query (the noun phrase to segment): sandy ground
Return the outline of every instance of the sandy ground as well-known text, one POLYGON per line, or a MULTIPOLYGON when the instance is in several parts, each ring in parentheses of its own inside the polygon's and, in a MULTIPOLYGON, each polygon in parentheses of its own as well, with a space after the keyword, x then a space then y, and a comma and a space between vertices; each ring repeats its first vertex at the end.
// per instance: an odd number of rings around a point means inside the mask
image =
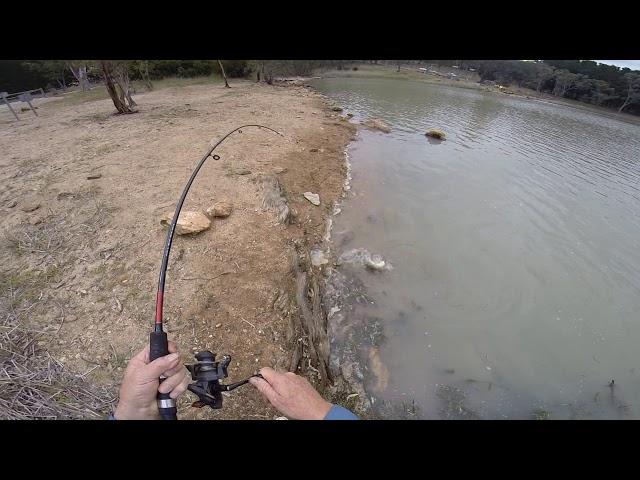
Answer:
MULTIPOLYGON (((163 213, 172 211, 190 172, 211 143, 235 127, 247 123, 260 123, 284 133, 284 138, 256 129, 245 129, 218 148, 219 161, 208 160, 192 188, 183 210, 205 209, 215 201, 228 200, 235 206, 229 218, 214 220, 210 229, 195 236, 175 238, 167 280, 165 317, 170 339, 178 344, 184 363, 193 363, 192 352, 205 349, 232 356, 229 382, 246 378, 263 365, 287 369, 297 342, 306 342, 296 323, 295 277, 291 267, 296 252, 301 256, 325 235, 325 221, 342 192, 344 173, 344 149, 353 136, 356 128, 332 110, 320 95, 300 86, 276 86, 234 81, 230 90, 216 85, 173 87, 136 95, 140 113, 116 116, 110 99, 73 104, 53 99, 36 100, 39 117, 25 111, 16 122, 5 108, 0 113, 0 187, 1 237, 0 295, 5 309, 9 303, 29 307, 22 320, 41 332, 37 342, 68 368, 84 375, 93 382, 118 386, 128 359, 146 344, 153 319, 157 278, 166 231, 158 221, 163 213), (278 179, 289 205, 296 213, 293 224, 278 223, 275 210, 263 206, 265 179, 278 179), (306 190, 320 194, 321 205, 316 207, 301 196, 306 190)), ((223 410, 195 409, 188 406, 196 398, 186 393, 178 404, 181 418, 273 419, 276 414, 250 385, 228 394, 223 410)), ((299 371, 316 383, 319 379, 311 360, 302 356, 299 371)))

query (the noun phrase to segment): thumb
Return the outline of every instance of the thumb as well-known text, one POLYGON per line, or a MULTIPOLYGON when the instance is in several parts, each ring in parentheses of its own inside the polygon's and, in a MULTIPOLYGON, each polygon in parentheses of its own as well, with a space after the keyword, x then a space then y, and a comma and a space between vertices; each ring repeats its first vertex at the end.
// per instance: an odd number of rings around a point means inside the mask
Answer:
POLYGON ((158 358, 151 362, 143 369, 144 373, 143 375, 145 380, 154 380, 160 377, 164 373, 169 370, 175 367, 179 362, 179 353, 171 353, 171 354, 158 358))

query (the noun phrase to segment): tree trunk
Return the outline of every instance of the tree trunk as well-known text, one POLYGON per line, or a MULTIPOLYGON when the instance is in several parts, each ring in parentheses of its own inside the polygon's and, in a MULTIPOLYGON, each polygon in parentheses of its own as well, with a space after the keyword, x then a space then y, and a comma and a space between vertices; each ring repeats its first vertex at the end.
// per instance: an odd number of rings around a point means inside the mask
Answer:
POLYGON ((628 95, 621 107, 618 109, 618 113, 622 113, 623 109, 629 104, 630 94, 628 94, 628 95))
POLYGON ((87 76, 87 69, 86 65, 81 66, 74 68, 73 65, 69 64, 68 67, 78 82, 80 87, 81 87, 82 91, 87 91, 89 88, 87 76))
POLYGON ((225 88, 230 88, 229 84, 228 83, 224 68, 221 61, 219 60, 217 60, 221 70, 221 72, 225 82, 225 88))
POLYGON ((112 62, 102 60, 100 63, 104 81, 109 95, 112 100, 117 111, 122 114, 127 113, 133 113, 133 111, 127 103, 125 96, 125 93, 117 83, 114 74, 112 62))
POLYGON ((146 60, 141 63, 140 68, 140 73, 143 80, 148 91, 154 90, 153 89, 153 85, 151 81, 149 76, 148 65, 148 60, 147 62, 146 60))

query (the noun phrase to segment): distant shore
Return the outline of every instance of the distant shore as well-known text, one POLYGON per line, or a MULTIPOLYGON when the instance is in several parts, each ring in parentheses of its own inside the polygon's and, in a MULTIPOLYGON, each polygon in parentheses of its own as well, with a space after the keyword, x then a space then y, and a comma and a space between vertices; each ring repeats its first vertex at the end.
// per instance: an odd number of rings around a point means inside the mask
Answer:
POLYGON ((484 85, 477 82, 463 79, 458 80, 422 73, 413 68, 404 67, 398 72, 396 67, 385 65, 375 65, 366 64, 356 66, 357 70, 335 70, 319 72, 314 74, 323 78, 383 78, 410 81, 416 81, 430 84, 477 90, 501 95, 505 95, 580 109, 630 123, 640 125, 640 117, 625 113, 619 113, 614 110, 573 100, 558 97, 544 93, 539 93, 534 90, 514 86, 510 86, 505 89, 507 93, 501 91, 497 86, 484 85))

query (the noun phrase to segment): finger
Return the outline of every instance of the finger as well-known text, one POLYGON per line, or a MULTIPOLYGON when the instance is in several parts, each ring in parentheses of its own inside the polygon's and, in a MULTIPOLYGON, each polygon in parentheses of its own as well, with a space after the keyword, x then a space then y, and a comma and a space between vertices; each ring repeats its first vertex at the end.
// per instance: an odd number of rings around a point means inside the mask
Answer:
POLYGON ((185 377, 184 373, 180 371, 180 373, 169 376, 161 383, 158 389, 159 393, 168 393, 170 392, 184 381, 185 377))
POLYGON ((184 393, 187 389, 190 382, 188 377, 186 377, 181 383, 170 392, 170 397, 174 399, 178 397, 184 393))
POLYGON ((168 377, 176 375, 180 373, 188 374, 188 372, 186 368, 179 362, 175 367, 163 373, 164 377, 168 377))
POLYGON ((168 341, 168 349, 169 353, 174 353, 178 351, 175 343, 171 341, 168 341))
POLYGON ((145 345, 147 346, 144 348, 131 358, 130 362, 138 363, 143 364, 148 364, 149 362, 149 349, 150 349, 149 345, 145 345))
POLYGON ((271 404, 275 406, 275 402, 277 402, 279 395, 267 381, 258 377, 250 377, 249 382, 254 386, 268 399, 271 404))
POLYGON ((158 358, 144 367, 142 375, 141 374, 143 380, 154 380, 160 377, 163 373, 176 367, 179 362, 179 353, 171 353, 171 354, 158 358))
POLYGON ((269 367, 265 367, 260 369, 260 373, 269 384, 277 389, 282 383, 283 374, 276 371, 269 367))

